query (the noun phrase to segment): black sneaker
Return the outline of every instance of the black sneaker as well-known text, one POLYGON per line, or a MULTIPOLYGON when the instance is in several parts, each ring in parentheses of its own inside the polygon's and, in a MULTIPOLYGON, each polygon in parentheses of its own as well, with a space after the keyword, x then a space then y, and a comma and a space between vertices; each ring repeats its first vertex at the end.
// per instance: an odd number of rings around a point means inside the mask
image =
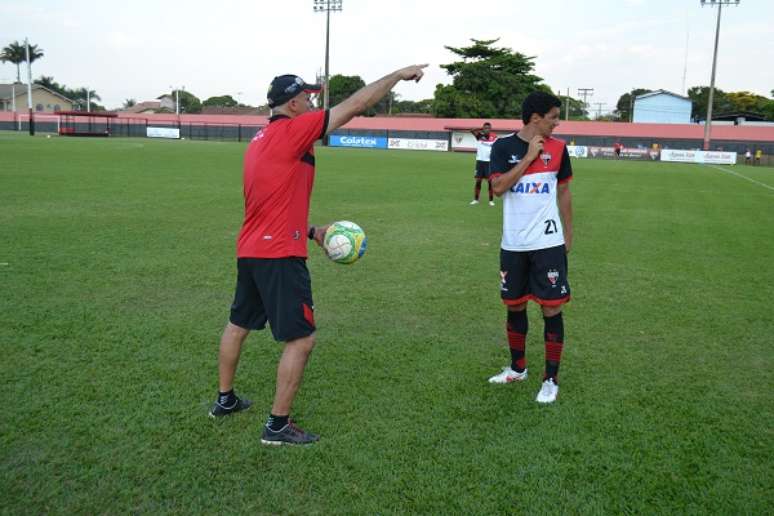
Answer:
POLYGON ((279 431, 274 431, 265 425, 261 438, 261 443, 267 445, 282 445, 286 444, 293 445, 297 445, 310 444, 319 440, 319 436, 314 434, 308 433, 291 421, 279 431))
POLYGON ((234 413, 248 409, 253 403, 249 400, 237 397, 233 405, 228 407, 220 404, 216 401, 215 403, 208 413, 209 417, 216 418, 227 416, 234 413))

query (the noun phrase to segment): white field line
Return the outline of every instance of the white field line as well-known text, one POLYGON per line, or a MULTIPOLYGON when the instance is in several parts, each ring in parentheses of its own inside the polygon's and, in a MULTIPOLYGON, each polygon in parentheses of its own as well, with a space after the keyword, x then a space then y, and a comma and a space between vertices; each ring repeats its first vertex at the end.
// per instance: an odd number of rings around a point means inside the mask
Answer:
POLYGON ((774 191, 774 186, 769 185, 755 180, 736 172, 719 166, 713 165, 706 165, 712 168, 735 176, 746 180, 763 187, 768 189, 774 191))

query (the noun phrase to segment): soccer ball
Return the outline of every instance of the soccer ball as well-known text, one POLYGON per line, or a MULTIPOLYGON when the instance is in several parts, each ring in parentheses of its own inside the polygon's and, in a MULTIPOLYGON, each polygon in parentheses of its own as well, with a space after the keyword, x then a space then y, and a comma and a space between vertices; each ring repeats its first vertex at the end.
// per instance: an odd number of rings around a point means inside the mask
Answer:
POLYGON ((324 248, 329 258, 336 263, 345 264, 350 264, 355 262, 365 253, 367 245, 367 238, 362 228, 353 222, 347 221, 339 221, 331 224, 327 230, 324 237, 324 248))

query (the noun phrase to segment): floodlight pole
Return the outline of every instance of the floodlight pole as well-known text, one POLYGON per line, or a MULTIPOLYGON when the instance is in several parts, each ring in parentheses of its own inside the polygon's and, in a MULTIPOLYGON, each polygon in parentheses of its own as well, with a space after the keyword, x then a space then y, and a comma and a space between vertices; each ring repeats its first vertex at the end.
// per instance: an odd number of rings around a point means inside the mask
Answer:
POLYGON ((719 33, 722 9, 722 4, 730 5, 731 4, 738 5, 740 0, 700 0, 702 6, 709 4, 712 7, 717 5, 718 9, 714 47, 713 59, 707 109, 707 114, 705 122, 703 148, 706 151, 710 150, 712 112, 714 97, 714 89, 716 73, 716 66, 719 41, 719 33))
POLYGON ((342 11, 342 0, 314 0, 314 4, 313 8, 315 12, 326 12, 326 34, 325 57, 324 83, 323 88, 323 107, 325 110, 329 109, 329 60, 330 38, 330 12, 342 11))
POLYGON ((29 132, 30 136, 34 136, 35 132, 34 121, 34 116, 32 106, 32 89, 31 91, 32 78, 31 69, 30 52, 28 40, 29 39, 25 38, 25 45, 26 59, 28 67, 28 80, 27 89, 28 111, 29 117, 28 124, 29 132))

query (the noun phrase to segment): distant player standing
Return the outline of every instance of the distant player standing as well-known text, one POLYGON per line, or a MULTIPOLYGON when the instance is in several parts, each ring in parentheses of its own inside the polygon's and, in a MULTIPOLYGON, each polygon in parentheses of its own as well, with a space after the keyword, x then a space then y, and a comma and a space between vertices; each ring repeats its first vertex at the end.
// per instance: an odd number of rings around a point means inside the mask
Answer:
POLYGON ((500 138, 493 146, 491 160, 491 179, 495 193, 503 198, 503 231, 500 256, 501 297, 507 308, 507 334, 511 355, 511 365, 489 379, 489 383, 507 383, 526 380, 525 342, 528 328, 527 303, 530 299, 541 305, 544 320, 545 366, 544 381, 535 401, 549 404, 556 399, 558 392, 558 373, 564 340, 562 305, 570 300, 570 288, 567 279, 567 257, 572 241, 572 214, 569 184, 572 172, 568 151, 563 141, 551 137, 552 132, 559 124, 561 102, 556 96, 542 92, 534 92, 527 96, 522 107, 523 129, 516 134, 500 138))
POLYGON ((476 139, 476 165, 474 177, 475 178, 474 197, 470 204, 474 205, 479 203, 482 180, 486 179, 488 186, 489 205, 494 207, 493 192, 490 177, 490 155, 492 146, 498 137, 491 131, 491 124, 487 122, 480 128, 470 130, 476 139))
POLYGON ((269 418, 262 431, 262 444, 305 444, 317 441, 319 436, 302 430, 289 417, 292 404, 301 382, 306 364, 315 344, 315 324, 310 275, 306 265, 308 237, 321 245, 326 227, 310 227, 307 220, 315 172, 314 142, 350 121, 355 116, 377 103, 401 80, 420 80, 425 65, 400 69, 362 88, 332 109, 313 111, 309 94, 320 89, 320 85, 311 85, 294 75, 284 75, 273 78, 267 97, 273 115, 266 126, 253 138, 245 153, 243 178, 244 220, 237 242, 237 284, 229 320, 221 337, 219 355, 219 394, 209 413, 210 417, 223 417, 250 408, 251 402, 235 395, 233 384, 242 346, 250 331, 264 329, 268 321, 275 340, 285 344, 277 369, 275 398, 269 418))

